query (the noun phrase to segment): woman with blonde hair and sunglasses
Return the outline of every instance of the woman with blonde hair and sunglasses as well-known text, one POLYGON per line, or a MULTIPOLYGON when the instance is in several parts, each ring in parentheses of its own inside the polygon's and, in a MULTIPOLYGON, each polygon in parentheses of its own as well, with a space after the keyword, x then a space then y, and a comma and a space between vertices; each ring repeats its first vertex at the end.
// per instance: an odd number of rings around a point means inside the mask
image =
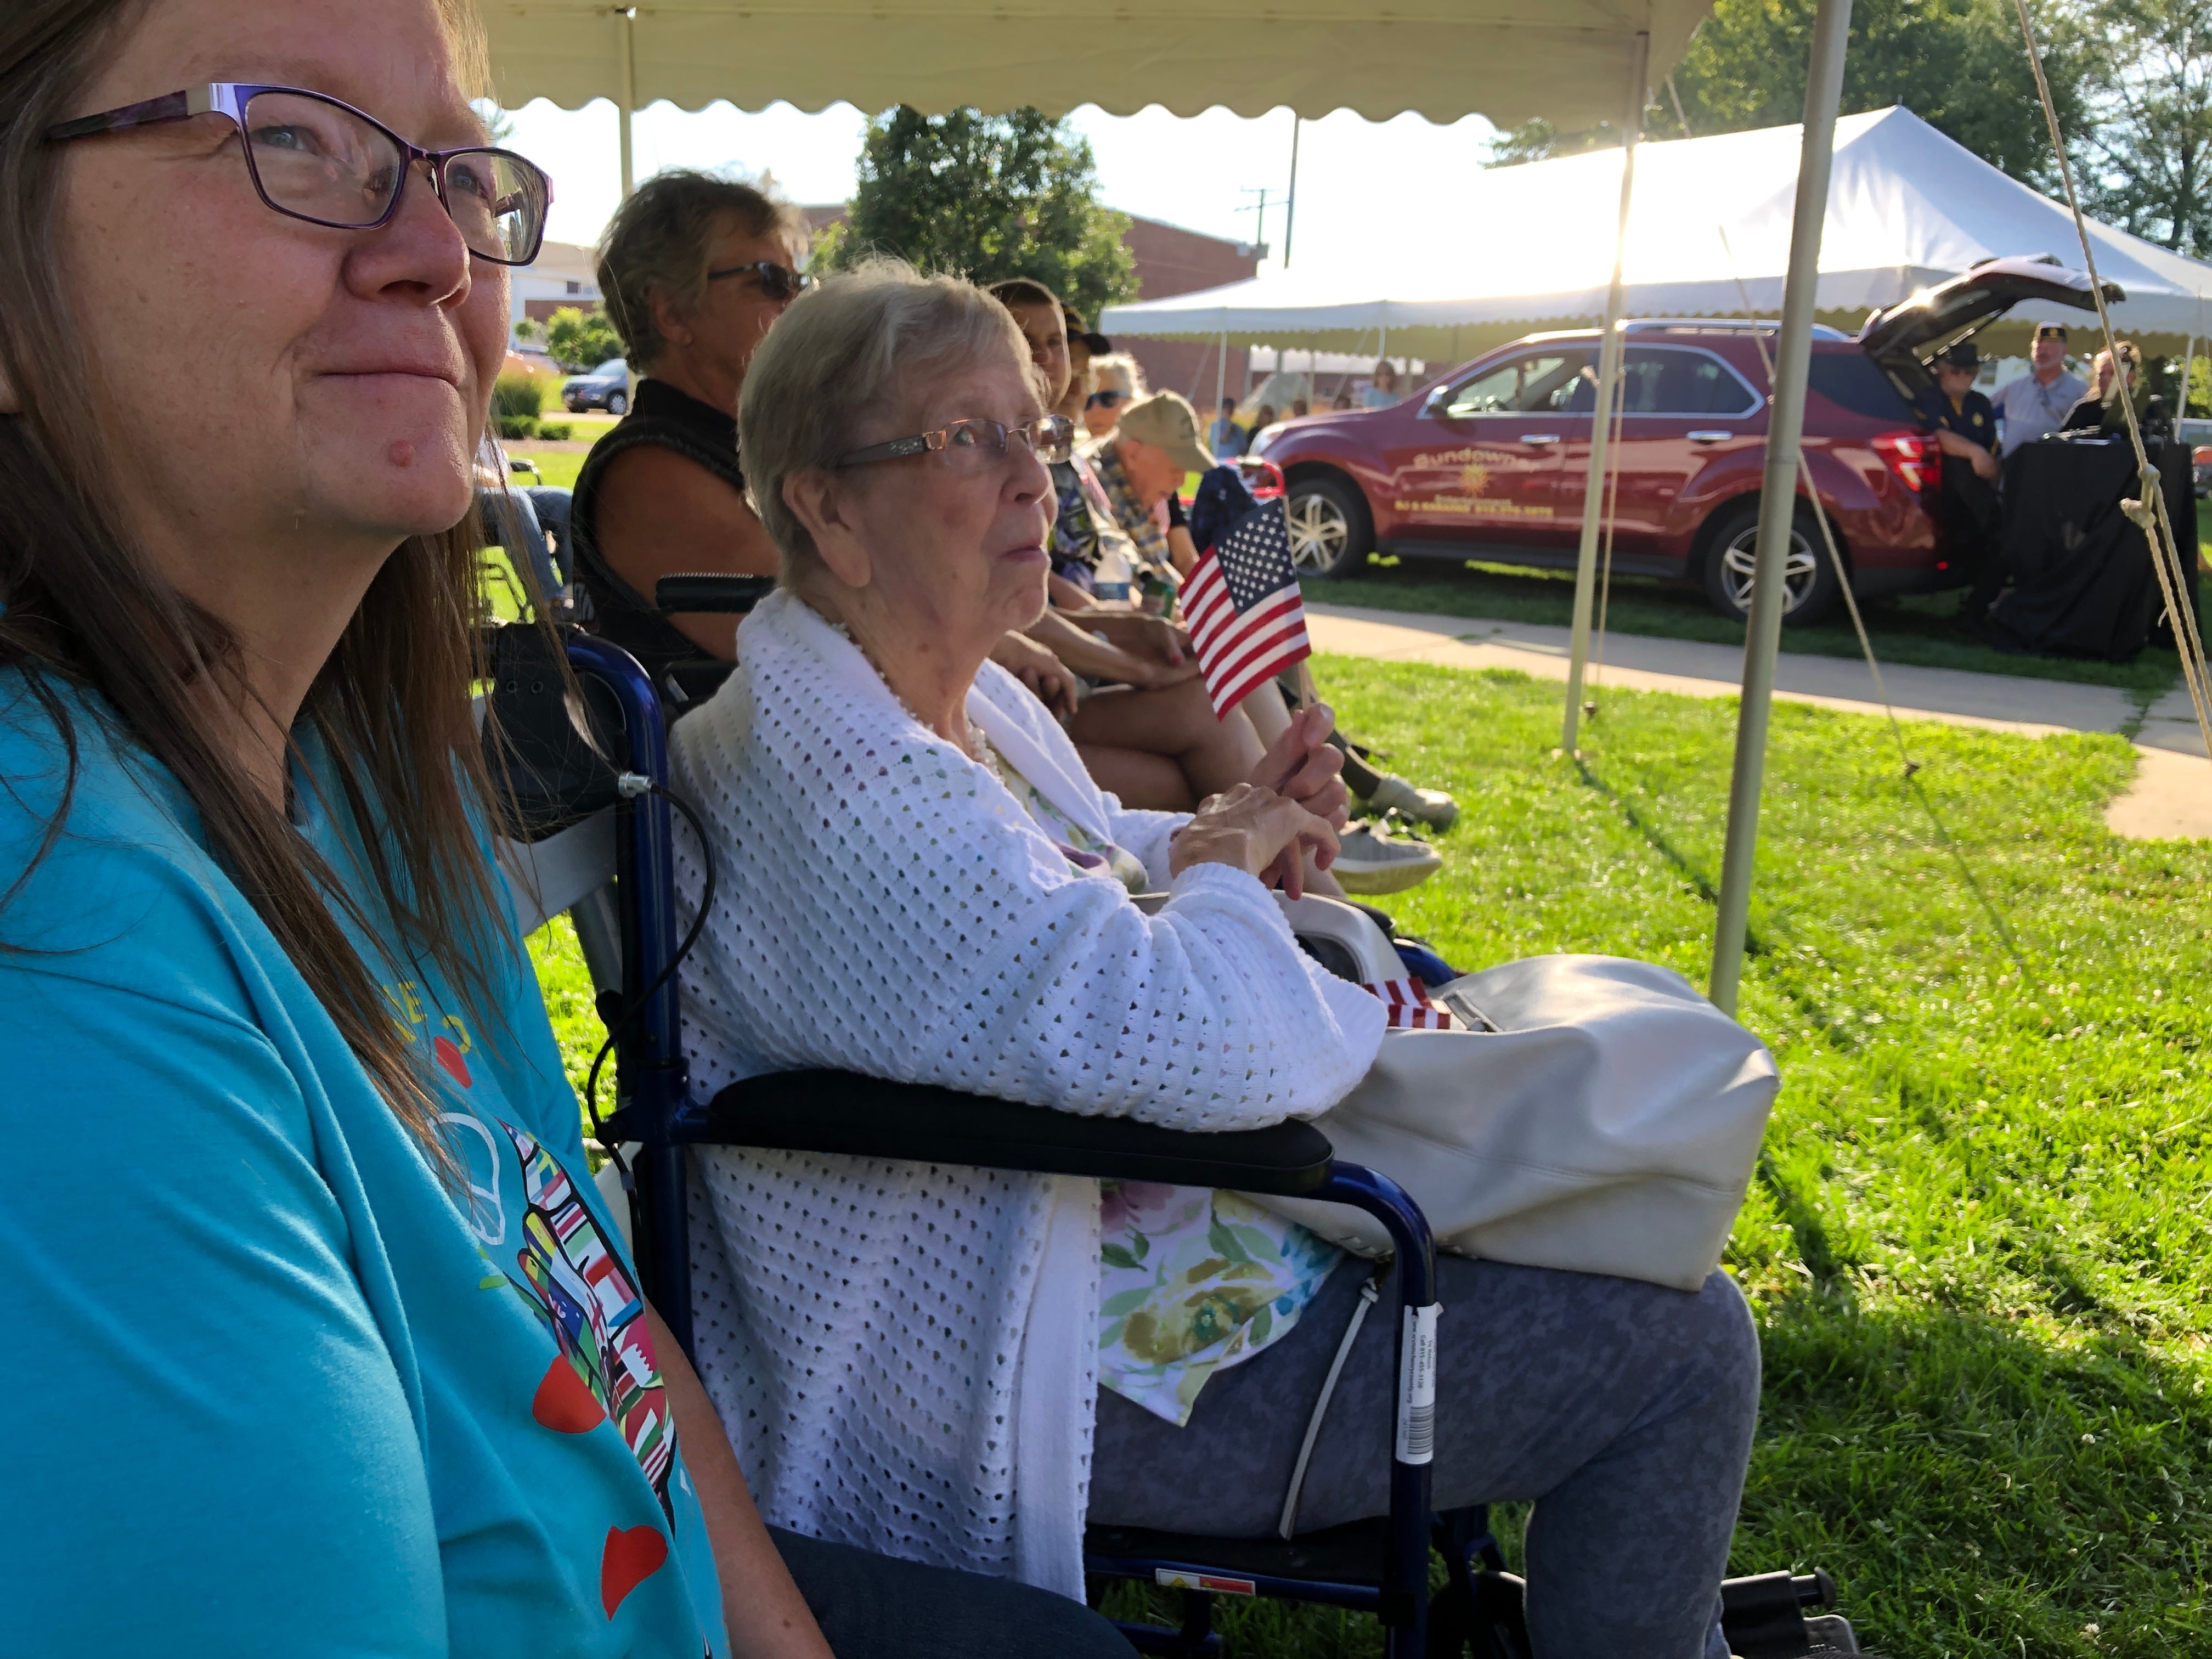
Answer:
POLYGON ((690 1365, 652 1310, 590 1180, 575 1104, 484 832, 494 814, 470 713, 479 604, 471 468, 509 326, 507 270, 537 253, 550 186, 525 158, 491 147, 470 99, 484 83, 482 40, 459 0, 12 0, 0 15, 0 1114, 11 1155, 0 1266, 39 1376, 37 1407, 0 1450, 7 1653, 78 1656, 771 1656, 1122 1651, 1127 1645, 1085 1609, 911 1565, 769 1534, 690 1365), (932 1599, 982 1626, 984 1640, 931 1645, 932 1599))
POLYGON ((660 682, 678 661, 727 658, 735 620, 727 615, 662 615, 653 597, 659 577, 674 574, 773 574, 776 551, 744 496, 744 477, 737 451, 736 407, 749 362, 769 329, 811 279, 799 270, 807 235, 799 210, 749 185, 702 172, 672 169, 647 180, 619 205, 603 237, 596 270, 610 315, 639 378, 633 409, 594 448, 578 477, 570 517, 578 580, 590 603, 590 628, 634 653, 660 682))

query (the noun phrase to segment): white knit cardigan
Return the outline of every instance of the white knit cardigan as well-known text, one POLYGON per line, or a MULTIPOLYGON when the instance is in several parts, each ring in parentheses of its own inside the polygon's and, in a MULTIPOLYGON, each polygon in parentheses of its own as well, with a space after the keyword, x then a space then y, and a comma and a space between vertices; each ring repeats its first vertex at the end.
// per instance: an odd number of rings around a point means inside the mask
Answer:
MULTIPOLYGON (((1125 1115, 1188 1130, 1230 1130, 1318 1115, 1352 1089, 1377 1053, 1385 1017, 1376 998, 1323 972, 1299 951, 1271 893, 1243 871, 1202 864, 1169 881, 1166 842, 1178 816, 1127 810, 1098 790, 1050 714, 1013 677, 987 663, 969 699, 969 715, 1005 758, 1071 819, 1133 853, 1172 898, 1148 918, 1110 876, 1079 874, 986 769, 917 723, 851 642, 791 593, 778 592, 738 631, 738 668, 714 698, 675 727, 673 776, 706 819, 720 884, 715 909, 684 971, 686 1046, 702 1095, 763 1071, 834 1066, 1088 1115, 1125 1115)), ((715 1150, 696 1158, 692 1195, 696 1359, 765 1517, 776 1525, 903 1558, 1022 1580, 1077 1597, 1095 1402, 1099 1205, 1094 1181, 802 1154, 715 1150)), ((679 832, 676 871, 687 925, 703 886, 700 848, 679 832)))

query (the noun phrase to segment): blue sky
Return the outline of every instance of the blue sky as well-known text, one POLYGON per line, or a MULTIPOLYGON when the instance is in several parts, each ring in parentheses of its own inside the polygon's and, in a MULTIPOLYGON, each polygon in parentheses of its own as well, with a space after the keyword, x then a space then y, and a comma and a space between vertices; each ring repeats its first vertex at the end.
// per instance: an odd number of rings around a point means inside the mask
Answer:
MULTIPOLYGON (((1440 127, 1412 114, 1376 124, 1344 111, 1303 124, 1299 137, 1298 198, 1291 258, 1387 262, 1394 248, 1451 210, 1454 181, 1479 169, 1493 129, 1479 116, 1440 127)), ((1157 106, 1125 118, 1084 106, 1072 119, 1094 146, 1103 198, 1111 206, 1215 235, 1252 240, 1256 216, 1239 211, 1262 185, 1269 191, 1267 234, 1279 264, 1283 246, 1283 213, 1273 203, 1289 184, 1291 118, 1286 108, 1245 119, 1218 107, 1192 118, 1176 118, 1157 106)), ((784 194, 799 202, 842 201, 850 194, 865 117, 848 104, 810 114, 782 103, 750 113, 722 103, 690 113, 663 102, 640 112, 634 124, 638 177, 673 164, 773 173, 784 194)), ((616 110, 604 100, 570 112, 541 99, 514 112, 514 145, 553 174, 556 195, 548 234, 563 242, 593 242, 619 197, 616 110)))

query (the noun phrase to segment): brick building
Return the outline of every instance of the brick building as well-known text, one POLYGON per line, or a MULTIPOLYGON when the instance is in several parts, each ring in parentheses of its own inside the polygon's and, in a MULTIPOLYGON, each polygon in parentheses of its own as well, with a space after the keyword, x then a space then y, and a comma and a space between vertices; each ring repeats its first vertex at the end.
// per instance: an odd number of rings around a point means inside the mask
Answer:
MULTIPOLYGON (((1248 279, 1255 275, 1262 250, 1253 245, 1201 234, 1157 221, 1133 216, 1127 243, 1134 256, 1139 300, 1159 299, 1248 279)), ((1203 410, 1212 406, 1218 366, 1216 347, 1202 343, 1131 340, 1115 343, 1139 362, 1151 387, 1181 392, 1203 410)), ((844 204, 801 206, 810 233, 817 234, 847 216, 844 204)), ((1247 351, 1233 347, 1228 354, 1227 383, 1232 400, 1246 383, 1247 351)))
MULTIPOLYGON (((1261 249, 1253 245, 1208 235, 1133 215, 1127 242, 1134 255, 1139 301, 1161 299, 1249 279, 1256 275, 1261 249)), ((1219 363, 1216 344, 1177 341, 1131 339, 1115 341, 1116 347, 1136 359, 1152 389, 1180 392, 1202 411, 1212 408, 1219 363)), ((1248 352, 1234 346, 1228 352, 1225 384, 1233 402, 1247 383, 1248 352)))

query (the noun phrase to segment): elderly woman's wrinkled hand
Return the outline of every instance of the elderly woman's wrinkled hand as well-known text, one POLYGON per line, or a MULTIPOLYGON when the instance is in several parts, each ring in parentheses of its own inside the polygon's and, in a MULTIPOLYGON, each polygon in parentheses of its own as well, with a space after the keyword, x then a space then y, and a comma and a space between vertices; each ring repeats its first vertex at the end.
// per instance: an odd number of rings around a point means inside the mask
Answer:
POLYGON ((1207 799, 1170 840, 1169 866, 1171 876, 1200 863, 1219 863, 1243 869, 1268 886, 1279 886, 1293 898, 1303 896, 1305 855, 1311 854, 1317 868, 1327 869, 1340 851, 1337 834, 1328 822, 1274 791, 1246 783, 1207 799))
POLYGON ((1250 782, 1295 802, 1340 831, 1350 820, 1350 795, 1340 775, 1345 757, 1328 740, 1334 729, 1334 712, 1325 705, 1313 704, 1299 711, 1254 769, 1250 782))

